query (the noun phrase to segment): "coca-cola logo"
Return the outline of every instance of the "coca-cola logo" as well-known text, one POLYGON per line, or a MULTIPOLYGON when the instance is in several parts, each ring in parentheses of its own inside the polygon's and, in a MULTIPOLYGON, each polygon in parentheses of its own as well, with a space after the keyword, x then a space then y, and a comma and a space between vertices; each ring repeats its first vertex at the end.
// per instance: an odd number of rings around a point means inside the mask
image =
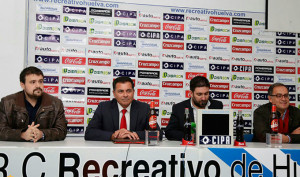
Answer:
POLYGON ((86 63, 86 58, 84 57, 69 57, 63 56, 62 59, 62 64, 77 65, 85 65, 86 63))
POLYGON ((65 113, 67 115, 84 115, 84 107, 64 107, 65 113))
POLYGON ((232 99, 237 99, 248 100, 252 100, 252 93, 246 92, 232 92, 232 99))
POLYGON ((157 89, 138 89, 138 96, 154 97, 159 97, 159 90, 157 89))
POLYGON ((207 73, 203 73, 193 72, 186 72, 186 80, 191 80, 193 78, 197 76, 200 76, 207 77, 207 73))
POLYGON ((210 35, 209 38, 210 43, 211 42, 220 43, 230 43, 230 36, 224 36, 214 35, 210 35))
POLYGON ((163 30, 174 31, 184 31, 184 24, 180 24, 170 23, 163 23, 163 30))
POLYGON ((51 94, 58 94, 59 87, 57 86, 44 86, 44 90, 42 90, 46 93, 51 94))

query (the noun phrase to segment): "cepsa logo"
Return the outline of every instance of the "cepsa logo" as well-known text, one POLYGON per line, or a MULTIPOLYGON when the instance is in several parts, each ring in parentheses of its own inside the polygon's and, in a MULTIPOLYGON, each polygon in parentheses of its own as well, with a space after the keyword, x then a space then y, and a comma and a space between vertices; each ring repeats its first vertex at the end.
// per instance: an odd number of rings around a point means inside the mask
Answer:
POLYGON ((159 99, 141 99, 137 99, 138 101, 146 103, 150 105, 151 101, 153 100, 154 102, 154 107, 159 107, 160 103, 159 105, 160 102, 159 99))
POLYGON ((86 63, 86 58, 84 57, 69 57, 63 56, 62 59, 62 64, 75 65, 85 65, 86 63))
POLYGON ((74 117, 76 116, 72 117, 67 116, 66 119, 69 125, 70 124, 84 124, 84 117, 74 117))
POLYGON ((180 50, 184 50, 184 43, 182 42, 163 42, 162 47, 164 48, 162 49, 167 49, 180 50))
POLYGON ((232 52, 235 53, 252 53, 252 46, 240 46, 232 45, 232 52))
POLYGON ((74 84, 81 85, 85 85, 85 77, 64 77, 63 75, 62 80, 62 84, 74 84))
POLYGON ((231 108, 234 109, 252 109, 252 103, 250 102, 231 102, 231 108))
POLYGON ((149 61, 139 60, 138 63, 138 67, 141 68, 149 68, 156 69, 160 69, 160 61, 149 61))
POLYGON ((245 28, 233 27, 232 30, 232 34, 249 35, 252 35, 252 28, 245 28))
POLYGON ((65 114, 68 115, 84 115, 84 107, 64 107, 65 114))
POLYGON ((46 93, 51 94, 58 94, 59 87, 57 86, 44 86, 44 90, 42 90, 46 93))
POLYGON ((109 101, 110 99, 111 98, 106 98, 92 97, 88 97, 87 100, 87 105, 97 105, 101 102, 105 101, 109 101))
POLYGON ((184 24, 169 23, 163 23, 163 30, 172 31, 184 31, 184 24))
POLYGON ((197 76, 200 76, 207 77, 207 73, 203 73, 193 72, 186 72, 186 80, 191 80, 193 78, 197 76))
POLYGON ((210 82, 210 89, 213 90, 229 90, 229 83, 222 83, 210 82))
POLYGON ((137 89, 137 96, 154 97, 159 97, 159 89, 137 89))
POLYGON ((170 118, 161 118, 161 125, 162 127, 166 127, 168 125, 170 118))
POLYGON ((210 35, 209 38, 209 42, 220 43, 230 43, 230 36, 224 36, 214 35, 210 35))
POLYGON ((250 65, 232 65, 232 72, 242 72, 251 73, 252 71, 252 66, 250 65))
POLYGON ((171 88, 183 88, 183 81, 162 81, 162 87, 171 88))
POLYGON ((44 76, 44 85, 45 83, 48 84, 58 84, 59 80, 59 77, 57 76, 44 76))
POLYGON ((39 55, 35 55, 35 63, 39 63, 52 64, 59 64, 60 61, 59 56, 47 56, 39 55))
POLYGON ((94 45, 107 46, 111 46, 112 44, 112 39, 110 38, 103 38, 89 37, 88 40, 88 44, 90 45, 94 45))
POLYGON ((254 91, 268 91, 269 88, 271 84, 254 84, 254 91))
POLYGON ((160 30, 161 28, 161 23, 159 22, 139 22, 139 29, 149 29, 160 30))
POLYGON ((210 24, 221 24, 230 25, 230 18, 228 17, 217 17, 211 16, 209 19, 210 24))
POLYGON ((296 74, 296 68, 294 67, 282 67, 276 66, 276 74, 296 74))
POLYGON ((232 92, 232 99, 248 100, 252 100, 252 93, 250 92, 232 92))
POLYGON ((99 58, 88 58, 88 65, 97 66, 111 66, 111 59, 99 58))

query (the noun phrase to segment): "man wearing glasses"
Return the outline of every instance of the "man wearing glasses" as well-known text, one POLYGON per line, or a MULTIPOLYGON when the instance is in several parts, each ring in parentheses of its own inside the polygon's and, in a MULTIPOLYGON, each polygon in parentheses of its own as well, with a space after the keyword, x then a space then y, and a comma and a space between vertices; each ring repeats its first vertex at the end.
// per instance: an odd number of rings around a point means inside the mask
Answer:
POLYGON ((275 104, 277 112, 279 119, 279 131, 282 135, 282 143, 300 143, 300 111, 298 108, 289 105, 289 92, 287 88, 284 84, 280 83, 275 83, 269 87, 268 91, 268 95, 269 103, 263 105, 258 108, 254 111, 254 124, 253 122, 254 130, 254 136, 253 141, 266 142, 266 134, 271 132, 270 124, 270 120, 271 110, 272 104, 275 104))

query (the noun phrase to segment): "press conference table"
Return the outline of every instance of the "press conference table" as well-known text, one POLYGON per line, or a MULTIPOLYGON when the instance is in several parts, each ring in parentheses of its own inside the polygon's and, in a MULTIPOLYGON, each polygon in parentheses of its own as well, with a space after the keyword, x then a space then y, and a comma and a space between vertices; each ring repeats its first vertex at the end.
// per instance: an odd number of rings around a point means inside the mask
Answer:
POLYGON ((111 142, 86 141, 81 137, 67 137, 64 141, 44 142, 33 143, 29 142, 10 142, 0 141, 0 177, 4 176, 21 177, 19 176, 38 177, 43 175, 51 177, 76 176, 120 176, 122 172, 124 176, 158 176, 176 177, 187 176, 242 176, 244 173, 247 176, 273 176, 273 173, 280 177, 285 176, 300 176, 300 144, 283 144, 282 148, 266 148, 265 143, 258 143, 248 142, 246 147, 236 147, 230 146, 224 147, 212 146, 214 147, 181 146, 179 141, 162 141, 159 146, 148 146, 140 144, 114 144, 111 142))

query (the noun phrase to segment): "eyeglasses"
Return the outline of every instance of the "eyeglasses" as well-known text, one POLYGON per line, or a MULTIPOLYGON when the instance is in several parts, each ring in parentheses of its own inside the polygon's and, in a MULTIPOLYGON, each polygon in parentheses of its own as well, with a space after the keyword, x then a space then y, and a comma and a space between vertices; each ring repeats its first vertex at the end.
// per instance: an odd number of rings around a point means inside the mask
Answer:
POLYGON ((275 94, 277 95, 269 95, 272 96, 276 96, 276 98, 281 99, 283 96, 286 100, 286 98, 289 98, 289 94, 283 94, 285 95, 279 94, 275 94))

